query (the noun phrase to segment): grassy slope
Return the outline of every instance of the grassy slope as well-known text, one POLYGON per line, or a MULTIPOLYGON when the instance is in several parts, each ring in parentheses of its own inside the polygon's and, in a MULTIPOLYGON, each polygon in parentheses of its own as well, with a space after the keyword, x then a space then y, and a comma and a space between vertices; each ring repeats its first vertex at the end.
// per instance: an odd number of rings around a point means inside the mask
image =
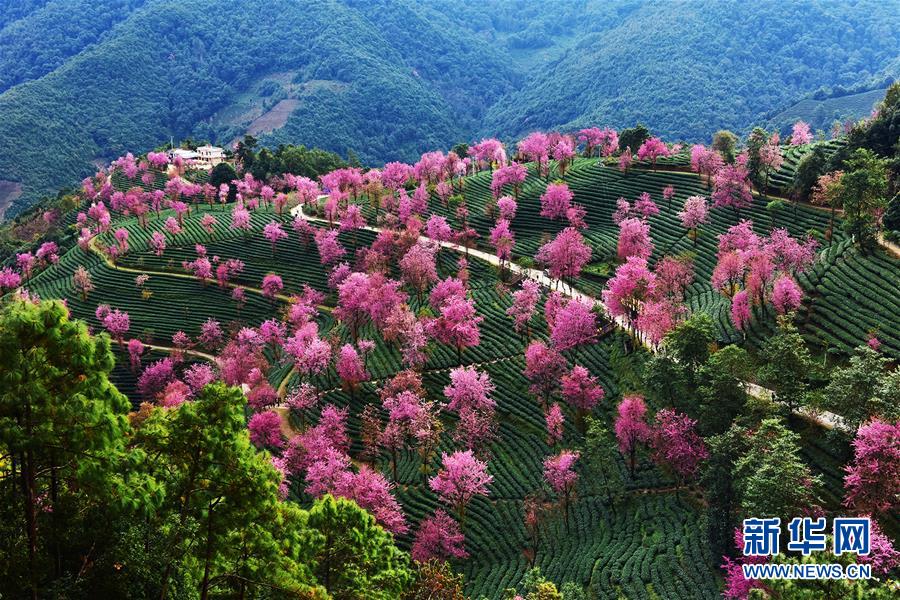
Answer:
MULTIPOLYGON (((217 207, 211 211, 220 221, 212 240, 197 226, 205 207, 188 216, 184 231, 159 258, 147 249, 148 234, 130 219, 114 224, 129 228, 131 252, 121 260, 119 270, 76 247, 64 254, 59 264, 37 275, 30 286, 42 296, 66 298, 73 313, 97 326, 93 311, 101 301, 131 312, 133 335, 152 331, 153 341, 164 346, 177 329, 195 337, 203 320, 212 316, 233 327, 241 323, 256 324, 273 315, 278 307, 250 289, 247 306, 238 313, 226 290, 179 276, 181 260, 194 258, 193 243, 205 243, 211 255, 242 258, 248 267, 235 283, 256 287, 264 273, 276 270, 284 276, 287 292, 297 291, 304 282, 325 290, 325 275, 313 246, 304 247, 293 232, 278 247, 276 257, 258 234, 264 223, 279 216, 261 211, 253 214, 254 232, 249 239, 228 229, 229 213, 217 207), (89 269, 98 288, 84 302, 71 290, 71 273, 80 263, 89 269), (147 286, 154 294, 145 300, 133 283, 135 274, 127 268, 152 272, 147 286)), ((544 573, 559 582, 571 580, 586 584, 597 598, 716 598, 718 577, 705 544, 702 508, 690 493, 667 491, 672 483, 644 459, 634 481, 629 479, 621 459, 615 467, 628 492, 622 500, 609 504, 600 492, 594 475, 584 472, 569 532, 558 517, 551 517, 536 561, 544 573)), ((495 382, 500 424, 490 469, 495 478, 491 498, 474 501, 466 525, 467 547, 473 558, 460 564, 467 577, 467 591, 496 598, 503 588, 516 584, 530 564, 522 551, 527 539, 522 523, 522 498, 540 487, 540 461, 548 454, 542 412, 529 394, 522 374, 525 340, 510 334, 509 319, 503 314, 511 299, 496 288, 493 268, 474 259, 471 270, 473 295, 484 320, 481 345, 464 353, 464 360, 488 371, 495 382)), ((632 198, 646 189, 659 201, 662 213, 651 221, 657 246, 690 249, 690 241, 682 240, 672 212, 686 195, 704 191, 695 175, 635 170, 625 176, 592 160, 579 160, 567 177, 576 193, 576 201, 587 204, 596 261, 613 249, 616 234, 610 217, 616 196, 632 198), (659 197, 662 186, 669 182, 676 186, 676 200, 669 210, 659 197)), ((413 524, 431 513, 438 503, 423 481, 416 455, 404 455, 400 461, 397 493, 413 524)), ((514 224, 519 240, 517 251, 530 255, 548 226, 536 218, 543 181, 533 178, 526 184, 514 224)), ((619 386, 608 355, 620 343, 614 336, 576 355, 601 380, 608 393, 598 412, 610 422, 619 386)), ((716 211, 714 221, 699 241, 698 271, 703 275, 692 291, 692 305, 715 308, 721 304, 706 285, 716 233, 736 221, 730 211, 716 211)), ((456 355, 452 349, 436 346, 426 367, 425 380, 431 398, 440 399, 456 355)), ((377 401, 374 383, 368 383, 352 397, 337 387, 332 373, 328 401, 351 408, 350 428, 358 441, 359 414, 364 404, 377 401)), ((824 257, 838 254, 847 273, 870 272, 874 267, 889 268, 882 257, 864 260, 840 240, 824 257)), ((401 368, 397 349, 380 344, 367 365, 376 379, 384 379, 401 368)), ((489 221, 481 216, 489 175, 480 173, 465 183, 476 226, 484 231, 489 221)), ((826 471, 830 494, 837 494, 839 459, 812 442, 807 453, 812 462, 826 471)), ((789 226, 797 234, 822 226, 826 215, 802 207, 789 226)), ((891 283, 882 271, 855 285, 857 291, 891 283)), ((116 370, 115 381, 131 393, 135 376, 122 365, 116 370)), ((565 446, 576 447, 581 443, 567 410, 569 422, 565 446)), ((452 272, 456 256, 444 251, 440 268, 442 276, 452 272)), ((892 314, 858 311, 852 313, 891 324, 892 314)), ((276 368, 271 375, 273 385, 292 377, 286 368, 276 368)), ((336 326, 326 312, 318 318, 326 331, 336 326)), ((534 336, 546 337, 542 319, 535 319, 534 336)), ((165 215, 151 220, 150 230, 160 228, 165 215)), ((372 235, 359 233, 356 244, 369 243, 372 235)), ((353 235, 344 233, 341 241, 353 248, 353 235)), ((836 300, 821 295, 830 304, 842 301, 839 285, 836 300)), ((447 430, 452 432, 454 416, 445 416, 447 430)), ((860 333, 851 331, 846 343, 856 342, 860 333)), ((759 206, 747 213, 765 219, 759 206)), ((823 300, 817 297, 811 304, 815 313, 823 300)), ((449 450, 453 444, 446 438, 441 449, 449 450)), ((833 332, 837 327, 813 319, 833 332)), ((838 314, 845 322, 850 309, 838 314)), ((865 309, 878 311, 877 302, 865 309)), ((389 469, 385 459, 378 466, 389 469)))

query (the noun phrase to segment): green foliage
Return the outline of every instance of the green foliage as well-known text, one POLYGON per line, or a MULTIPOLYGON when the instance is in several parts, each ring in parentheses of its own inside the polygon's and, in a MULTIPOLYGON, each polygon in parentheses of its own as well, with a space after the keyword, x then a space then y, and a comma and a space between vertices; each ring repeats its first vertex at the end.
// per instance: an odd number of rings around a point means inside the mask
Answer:
POLYGON ((776 400, 785 404, 789 409, 795 410, 808 402, 809 379, 813 374, 816 366, 812 360, 808 349, 798 330, 788 318, 781 318, 777 333, 767 340, 763 345, 760 352, 761 364, 758 373, 760 384, 774 391, 776 400))
POLYGON ((856 150, 845 163, 845 172, 838 186, 837 198, 844 210, 844 227, 848 234, 852 235, 864 251, 870 251, 875 246, 878 227, 878 219, 877 214, 887 206, 887 186, 886 163, 870 150, 862 148, 856 150))
POLYGON ((809 508, 816 501, 818 489, 821 485, 821 479, 813 474, 800 455, 800 436, 788 429, 780 419, 772 418, 763 420, 748 441, 746 452, 734 461, 734 483, 741 514, 744 518, 755 517, 780 517, 784 520, 794 516, 809 508))
POLYGON ((644 125, 639 123, 635 126, 630 128, 623 129, 619 136, 619 150, 623 152, 626 148, 630 148, 632 153, 636 153, 643 142, 651 136, 649 129, 644 125))
POLYGON ((736 146, 738 142, 738 138, 733 132, 726 130, 720 130, 713 135, 712 142, 712 147, 722 155, 725 161, 729 163, 734 162, 736 146))
POLYGON ((315 503, 309 512, 308 525, 318 534, 308 555, 314 564, 314 572, 318 580, 335 600, 352 600, 363 597, 375 600, 389 600, 399 597, 402 591, 412 581, 412 574, 408 567, 408 557, 394 546, 392 537, 377 525, 373 517, 354 503, 342 498, 335 499, 327 495, 315 503))
POLYGON ((707 435, 723 434, 743 411, 747 398, 745 382, 751 379, 753 369, 749 354, 742 348, 735 345, 729 345, 710 355, 706 362, 700 369, 698 377, 698 387, 699 405, 697 413, 698 423, 701 432, 707 435))
POLYGON ((891 360, 867 346, 859 346, 846 366, 838 367, 833 370, 831 380, 821 396, 821 404, 823 408, 839 414, 843 417, 851 431, 856 431, 860 425, 875 415, 891 423, 900 417, 900 388, 897 384, 900 379, 900 372, 888 370, 891 360))
POLYGON ((126 457, 124 443, 129 428, 127 419, 128 401, 107 379, 113 363, 109 337, 91 338, 83 322, 69 320, 66 308, 59 302, 34 303, 24 300, 12 300, 0 312, 0 435, 0 452, 5 457, 2 466, 2 523, 5 530, 0 588, 10 591, 32 590, 36 596, 49 581, 72 576, 82 567, 82 557, 101 534, 78 537, 82 531, 103 518, 132 510, 157 498, 155 487, 142 479, 122 472, 133 457, 126 457))

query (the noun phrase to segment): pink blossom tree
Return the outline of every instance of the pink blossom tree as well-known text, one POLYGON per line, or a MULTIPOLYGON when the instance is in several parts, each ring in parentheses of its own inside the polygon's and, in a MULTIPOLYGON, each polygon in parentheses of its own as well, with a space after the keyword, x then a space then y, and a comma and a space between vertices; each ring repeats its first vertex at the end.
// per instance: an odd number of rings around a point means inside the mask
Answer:
POLYGON ((852 508, 879 513, 896 509, 900 504, 900 423, 891 424, 875 418, 859 428, 853 442, 854 460, 844 467, 846 474, 844 478, 845 495, 844 504, 852 508))
POLYGON ((812 136, 809 124, 801 120, 795 123, 792 127, 792 132, 790 138, 791 145, 798 146, 808 144, 812 141, 812 136))
POLYGON ((518 145, 519 150, 524 157, 528 160, 536 163, 538 173, 542 175, 549 175, 549 169, 550 139, 545 133, 539 132, 533 132, 521 140, 518 145))
POLYGON ((709 221, 709 212, 706 200, 703 196, 696 195, 688 197, 685 201, 683 211, 678 212, 677 215, 681 221, 683 227, 690 231, 690 236, 695 247, 699 236, 699 227, 709 221))
POLYGON ((560 308, 550 327, 550 338, 555 348, 561 352, 576 348, 582 345, 591 343, 596 340, 598 329, 596 317, 592 304, 585 300, 576 298, 571 299, 560 308))
POLYGON ((525 367, 524 374, 531 384, 528 390, 540 400, 542 408, 546 411, 550 397, 559 385, 560 379, 567 368, 567 361, 556 349, 548 347, 543 341, 532 341, 525 350, 525 367))
POLYGON ((780 145, 780 139, 777 131, 771 137, 759 150, 759 164, 764 176, 763 190, 763 194, 766 195, 768 190, 768 183, 771 174, 776 172, 782 167, 784 160, 780 145))
POLYGON ((578 230, 572 227, 567 227, 558 233, 554 239, 540 247, 536 256, 536 260, 541 263, 547 265, 550 276, 556 279, 577 278, 584 266, 590 261, 592 249, 584 242, 584 238, 578 230))
POLYGON ((671 202, 674 196, 675 192, 675 188, 671 185, 666 185, 662 191, 662 195, 667 204, 667 208, 671 209, 671 202))
POLYGON ((515 239, 509 223, 506 219, 500 219, 490 231, 490 242, 495 248, 497 256, 500 262, 501 276, 501 280, 503 277, 504 265, 510 261, 512 256, 512 250, 515 243, 515 239))
POLYGON ((284 441, 281 431, 281 419, 278 413, 274 411, 266 411, 253 414, 248 422, 248 426, 251 442, 261 448, 279 449, 283 447, 284 441))
POLYGON ((265 225, 263 231, 263 236, 268 240, 271 245, 273 258, 275 256, 276 250, 276 246, 279 241, 288 237, 288 235, 282 228, 280 223, 273 221, 271 221, 265 225))
POLYGON ((454 509, 462 528, 465 522, 466 508, 473 498, 477 496, 485 496, 489 494, 488 485, 493 481, 493 477, 488 473, 486 463, 477 459, 472 452, 468 451, 458 451, 450 455, 442 453, 442 467, 434 477, 430 479, 429 485, 432 490, 437 493, 441 501, 454 509))
POLYGON ((553 220, 565 218, 574 195, 566 184, 562 183, 552 183, 547 186, 545 192, 540 196, 541 207, 540 216, 553 220))
POLYGON ((602 297, 608 311, 614 316, 627 317, 630 321, 636 317, 640 306, 644 301, 656 298, 657 276, 648 269, 646 259, 636 256, 630 256, 624 264, 620 265, 602 293, 602 297))
POLYGON ((545 422, 547 430, 547 445, 552 447, 561 442, 564 434, 565 417, 559 404, 554 402, 545 415, 545 422))
MULTIPOLYGON (((123 342, 124 336, 128 331, 130 327, 130 318, 128 313, 116 309, 107 312, 102 318, 102 323, 104 327, 109 333, 112 338, 116 340, 119 345, 123 347, 123 342)), ((99 312, 101 307, 97 307, 99 312)))
POLYGON ((680 485, 696 476, 701 463, 708 457, 708 452, 702 438, 695 431, 696 421, 681 413, 676 412, 672 409, 666 408, 657 412, 652 430, 650 434, 650 442, 654 461, 667 468, 674 474, 680 485))
POLYGON ((640 219, 632 218, 626 218, 619 225, 619 233, 617 247, 617 255, 620 260, 625 260, 633 255, 647 260, 653 252, 653 244, 650 238, 650 228, 648 224, 640 219))
POLYGON ((282 279, 279 275, 271 273, 265 275, 262 281, 261 287, 263 295, 274 302, 278 294, 282 291, 284 287, 282 279))
POLYGON ((480 342, 479 324, 485 319, 477 314, 473 300, 457 296, 453 296, 442 305, 438 317, 429 322, 428 327, 429 333, 440 342, 455 347, 457 352, 457 360, 461 365, 462 359, 462 351, 466 348, 477 346, 480 342))
POLYGON ((436 267, 436 246, 429 243, 418 242, 412 246, 400 260, 399 264, 404 280, 415 290, 420 303, 426 289, 439 279, 436 267))
POLYGON ((670 152, 665 143, 659 137, 650 137, 642 143, 638 150, 637 155, 639 160, 649 160, 652 165, 652 170, 655 171, 656 161, 661 157, 669 156, 670 152))
POLYGON ((563 451, 556 455, 545 459, 543 463, 545 479, 560 501, 567 532, 569 525, 569 507, 578 479, 578 473, 573 469, 581 454, 576 451, 563 451))
POLYGON ((144 344, 139 339, 133 338, 128 341, 127 348, 129 355, 129 359, 132 372, 136 373, 140 370, 141 364, 141 357, 145 349, 144 344))
POLYGON ((783 314, 795 310, 801 305, 803 294, 802 290, 793 278, 787 275, 783 275, 774 280, 772 295, 772 302, 778 314, 783 314))
POLYGON ((575 144, 573 139, 566 135, 558 136, 557 142, 553 145, 551 152, 552 157, 557 163, 557 167, 561 178, 565 179, 565 173, 568 166, 575 156, 575 144))
POLYGON ((730 313, 732 323, 737 330, 744 332, 751 319, 751 304, 747 290, 741 290, 732 297, 730 313))
POLYGON ((351 344, 345 344, 340 349, 335 365, 336 372, 341 379, 353 398, 357 387, 362 382, 367 380, 369 376, 357 351, 351 344))
POLYGON ((563 399, 576 411, 577 417, 576 423, 579 431, 584 433, 584 416, 592 410, 605 395, 605 391, 599 383, 596 377, 592 376, 586 368, 576 364, 568 374, 562 376, 561 387, 563 399))
POLYGON ((509 196, 500 197, 497 202, 500 218, 512 221, 515 217, 517 209, 517 204, 516 200, 509 196))
POLYGON ((715 172, 714 185, 712 196, 713 204, 716 208, 722 206, 733 208, 740 219, 740 211, 751 206, 753 199, 750 186, 749 172, 740 159, 733 164, 724 165, 715 172))
MULTIPOLYGON (((73 274, 73 285, 81 297, 83 302, 85 302, 89 293, 95 289, 95 286, 93 285, 91 275, 83 266, 79 265, 73 274)), ((18 286, 16 285, 4 285, 4 282, 0 281, 0 291, 7 287, 12 289, 18 286)))
POLYGON ((646 422, 646 414, 647 408, 642 395, 625 395, 617 407, 618 414, 615 421, 615 431, 620 452, 627 458, 631 477, 634 477, 636 463, 638 444, 645 443, 650 439, 650 429, 646 422))
POLYGON ((527 339, 530 335, 530 329, 529 324, 535 313, 537 305, 540 299, 540 285, 535 281, 531 279, 525 279, 522 283, 522 288, 512 293, 513 304, 506 311, 507 315, 513 318, 515 331, 520 332, 524 331, 527 339))
POLYGON ((442 561, 452 559, 460 559, 468 557, 464 544, 465 539, 460 530, 459 524, 442 509, 437 509, 434 515, 422 521, 414 539, 411 549, 411 557, 418 562, 425 562, 432 559, 436 559, 442 561))

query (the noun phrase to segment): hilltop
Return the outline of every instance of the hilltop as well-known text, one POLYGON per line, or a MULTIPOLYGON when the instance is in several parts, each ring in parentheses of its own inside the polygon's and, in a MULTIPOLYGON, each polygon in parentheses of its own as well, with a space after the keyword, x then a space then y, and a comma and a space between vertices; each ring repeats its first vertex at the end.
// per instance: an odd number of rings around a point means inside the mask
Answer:
POLYGON ((819 87, 850 86, 877 74, 897 53, 900 18, 884 3, 799 3, 748 6, 722 2, 666 3, 578 1, 561 5, 502 0, 474 4, 442 0, 432 2, 230 1, 119 0, 103 4, 79 0, 20 2, 0 20, 0 178, 4 191, 0 201, 14 215, 42 195, 75 182, 126 151, 148 151, 171 139, 191 138, 225 144, 251 131, 269 146, 287 142, 323 148, 347 157, 350 149, 366 164, 414 159, 420 152, 486 134, 511 139, 538 128, 571 129, 591 121, 622 127, 640 120, 671 138, 698 141, 723 128, 743 131, 762 116, 819 87), (754 64, 760 55, 768 57, 765 65, 754 64))

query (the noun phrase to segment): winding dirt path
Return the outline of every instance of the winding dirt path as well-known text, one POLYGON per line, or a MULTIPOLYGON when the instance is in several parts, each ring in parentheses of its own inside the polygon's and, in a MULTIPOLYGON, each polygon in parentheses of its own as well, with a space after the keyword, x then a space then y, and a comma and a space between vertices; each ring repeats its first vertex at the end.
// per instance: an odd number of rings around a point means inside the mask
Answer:
MULTIPOLYGON (((584 301, 598 308, 606 318, 639 340, 645 348, 654 353, 658 350, 643 333, 635 330, 621 317, 613 317, 601 299, 577 290, 567 283, 553 279, 542 270, 524 267, 510 262, 507 266, 511 272, 534 280, 549 290, 556 290, 571 298, 584 301)), ((499 268, 500 262, 496 255, 481 250, 468 248, 451 242, 438 242, 424 235, 420 235, 418 239, 437 244, 441 247, 450 249, 485 261, 499 268)), ((828 412, 814 413, 807 410, 801 410, 796 413, 828 429, 844 428, 843 419, 838 415, 828 412)), ((772 397, 775 392, 752 383, 746 382, 745 387, 749 394, 759 397, 772 397)), ((328 224, 327 220, 309 216, 303 212, 301 204, 289 210, 294 217, 299 216, 307 221, 328 224)), ((384 228, 367 225, 361 228, 379 234, 384 228)), ((319 196, 320 200, 327 199, 327 196, 319 196)))

